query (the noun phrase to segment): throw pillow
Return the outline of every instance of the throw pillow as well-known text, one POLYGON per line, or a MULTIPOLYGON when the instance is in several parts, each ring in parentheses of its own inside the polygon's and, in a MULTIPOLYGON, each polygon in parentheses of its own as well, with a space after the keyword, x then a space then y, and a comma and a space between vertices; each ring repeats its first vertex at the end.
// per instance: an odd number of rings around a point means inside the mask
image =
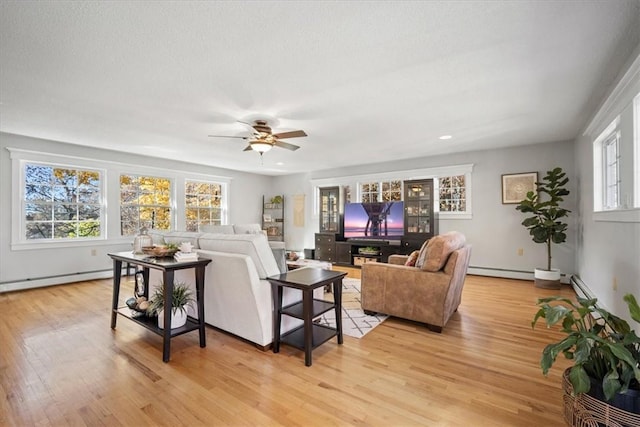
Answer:
POLYGON ((404 265, 407 266, 412 266, 412 267, 416 265, 416 262, 420 253, 420 251, 418 250, 416 250, 412 252, 407 259, 404 265))
POLYGON ((420 250, 419 249, 419 254, 417 259, 415 265, 418 268, 422 268, 425 262, 425 261, 427 254, 427 249, 428 242, 431 240, 426 240, 423 244, 420 250))
POLYGON ((453 231, 436 236, 429 240, 426 249, 426 257, 421 269, 429 271, 438 271, 443 268, 452 252, 464 246, 466 241, 465 236, 461 233, 453 231))

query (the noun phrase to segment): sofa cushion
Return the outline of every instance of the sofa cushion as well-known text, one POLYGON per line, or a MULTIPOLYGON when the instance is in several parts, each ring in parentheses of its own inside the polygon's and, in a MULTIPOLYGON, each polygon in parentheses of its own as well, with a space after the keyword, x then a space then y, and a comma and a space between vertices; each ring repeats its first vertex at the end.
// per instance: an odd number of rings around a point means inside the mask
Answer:
POLYGON ((262 234, 264 233, 260 225, 256 223, 252 224, 245 224, 235 225, 233 226, 235 235, 236 234, 262 234))
POLYGON ((198 241, 202 233, 198 232, 174 231, 164 234, 164 242, 168 244, 174 244, 179 246, 182 243, 186 242, 191 243, 194 249, 198 249, 199 245, 198 241))
POLYGON ((427 254, 427 245, 429 241, 430 240, 426 240, 423 244, 420 250, 419 249, 419 254, 417 258, 415 263, 415 267, 420 268, 422 268, 425 262, 425 261, 427 254))
POLYGON ((200 249, 210 251, 241 254, 249 256, 252 260, 256 268, 259 278, 261 279, 281 273, 279 269, 267 238, 264 234, 212 234, 206 233, 201 235, 199 241, 200 249))
POLYGON ((429 240, 426 247, 426 255, 422 269, 428 271, 438 271, 443 268, 452 252, 464 246, 466 241, 465 236, 461 233, 454 231, 433 237, 429 240))
POLYGON ((412 252, 407 259, 404 264, 406 266, 415 266, 420 252, 419 250, 416 250, 412 252))
POLYGON ((200 231, 204 233, 230 234, 234 234, 234 226, 229 224, 230 225, 214 225, 208 224, 210 225, 204 225, 200 226, 200 231))

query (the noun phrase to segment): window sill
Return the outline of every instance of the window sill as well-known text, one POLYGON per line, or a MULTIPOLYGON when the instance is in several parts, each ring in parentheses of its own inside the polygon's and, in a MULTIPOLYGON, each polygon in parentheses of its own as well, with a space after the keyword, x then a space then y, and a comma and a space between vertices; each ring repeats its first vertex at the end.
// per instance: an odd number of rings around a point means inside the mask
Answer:
POLYGON ((593 217, 592 217, 594 221, 609 222, 621 222, 640 223, 640 208, 636 208, 632 209, 623 209, 607 211, 601 211, 593 212, 593 217))
POLYGON ((49 249, 69 248, 78 247, 91 247, 124 244, 132 244, 134 236, 129 237, 112 239, 105 239, 99 238, 88 240, 66 241, 40 241, 18 242, 11 244, 11 250, 14 251, 49 249))

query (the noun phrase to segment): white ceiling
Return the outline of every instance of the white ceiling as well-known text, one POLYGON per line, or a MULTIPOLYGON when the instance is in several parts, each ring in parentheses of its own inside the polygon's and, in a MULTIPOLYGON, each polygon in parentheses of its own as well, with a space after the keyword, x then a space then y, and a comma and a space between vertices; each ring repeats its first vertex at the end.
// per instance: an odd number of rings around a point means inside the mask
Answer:
POLYGON ((4 1, 0 3, 0 131, 271 175, 282 174, 472 150, 568 140, 579 133, 640 41, 640 1, 507 1, 351 2, 317 1, 154 2, 4 1), (285 140, 302 146, 295 153, 277 148, 265 154, 262 165, 256 152, 242 152, 247 143, 238 139, 208 138, 207 134, 248 135, 247 127, 235 121, 259 117, 273 118, 274 131, 304 129, 309 137, 285 140), (454 139, 441 141, 438 136, 452 134, 454 139))

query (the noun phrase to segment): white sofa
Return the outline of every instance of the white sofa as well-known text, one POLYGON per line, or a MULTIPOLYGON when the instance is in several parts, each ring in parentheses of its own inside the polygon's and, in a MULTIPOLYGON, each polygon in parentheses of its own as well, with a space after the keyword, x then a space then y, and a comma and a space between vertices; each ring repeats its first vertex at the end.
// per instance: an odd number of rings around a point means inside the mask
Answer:
MULTIPOLYGON (((204 298, 206 323, 256 344, 266 349, 273 341, 273 306, 271 286, 266 277, 280 274, 268 237, 262 233, 233 234, 180 232, 161 232, 153 231, 149 233, 156 243, 174 243, 191 242, 199 255, 213 261, 206 267, 204 298)), ((195 290, 195 275, 192 269, 176 271, 174 281, 188 283, 195 290)), ((287 288, 284 292, 284 305, 301 299, 300 291, 287 288)), ((284 316, 281 331, 285 332, 302 323, 298 320, 284 316)), ((151 293, 160 282, 162 277, 159 271, 151 270, 149 283, 151 293)), ((192 309, 188 314, 197 318, 197 313, 192 309)), ((315 296, 322 299, 322 288, 315 296)))

